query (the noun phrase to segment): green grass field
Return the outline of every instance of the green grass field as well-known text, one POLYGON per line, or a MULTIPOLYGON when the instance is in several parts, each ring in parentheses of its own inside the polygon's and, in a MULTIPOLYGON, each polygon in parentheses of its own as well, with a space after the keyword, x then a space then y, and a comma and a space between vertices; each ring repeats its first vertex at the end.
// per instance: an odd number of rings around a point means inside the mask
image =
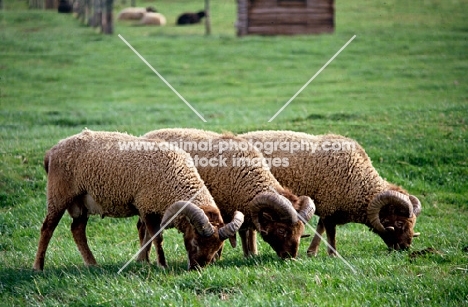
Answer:
MULTIPOLYGON (((135 27, 130 23, 115 22, 115 35, 105 36, 80 24, 75 18, 52 11, 28 10, 27 1, 6 0, 0 17, 0 306, 160 306, 468 306, 468 98, 467 84, 468 58, 468 1, 402 0, 376 1, 336 1, 336 33, 316 36, 236 37, 234 27, 236 10, 235 1, 212 1, 212 36, 205 36, 203 25, 181 28, 174 26, 176 16, 183 11, 195 11, 203 7, 203 1, 171 1, 137 2, 139 6, 153 5, 168 18, 168 25, 160 28, 135 27), (163 127, 194 127, 217 131, 243 132, 256 129, 289 129, 316 134, 331 132, 349 136, 363 145, 381 175, 420 198, 423 208, 415 230, 422 233, 409 252, 388 252, 383 241, 362 225, 348 224, 337 229, 338 251, 357 270, 356 275, 340 259, 327 257, 324 244, 316 258, 308 258, 305 253, 311 238, 302 240, 298 261, 283 261, 259 239, 260 256, 244 260, 241 248, 232 249, 227 243, 221 260, 199 272, 188 272, 182 236, 172 229, 166 232, 165 248, 169 266, 168 270, 133 262, 119 275, 118 270, 138 251, 136 219, 103 219, 93 216, 88 225, 88 240, 100 266, 93 268, 85 267, 70 233, 71 218, 66 214, 55 232, 47 253, 44 273, 33 273, 32 268, 41 226, 46 213, 46 175, 42 164, 44 153, 61 139, 85 129, 123 131, 138 135, 163 127), (127 46, 117 35, 121 35, 208 121, 203 123, 127 46), (270 119, 354 34, 356 39, 270 124, 270 119), (408 253, 429 247, 440 252, 412 259, 408 253)), ((315 216, 310 224, 314 228, 318 220, 315 216)), ((124 6, 118 1, 115 12, 124 6)))

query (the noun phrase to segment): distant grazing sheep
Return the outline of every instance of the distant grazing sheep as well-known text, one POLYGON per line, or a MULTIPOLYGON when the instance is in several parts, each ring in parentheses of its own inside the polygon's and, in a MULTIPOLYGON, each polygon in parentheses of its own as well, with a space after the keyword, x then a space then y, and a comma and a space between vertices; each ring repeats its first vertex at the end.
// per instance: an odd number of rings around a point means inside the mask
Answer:
POLYGON ((165 16, 159 13, 148 13, 144 14, 139 23, 141 25, 149 25, 162 26, 166 25, 166 20, 165 16))
POLYGON ((157 10, 153 7, 150 6, 146 8, 138 7, 132 7, 126 8, 119 12, 117 19, 120 20, 139 20, 148 12, 157 12, 157 10))
MULTIPOLYGON (((290 146, 287 150, 275 149, 262 150, 265 157, 288 159, 288 167, 278 167, 272 166, 271 170, 276 179, 283 185, 289 188, 295 193, 303 195, 308 195, 313 198, 317 208, 316 214, 320 217, 317 227, 317 232, 322 235, 325 230, 329 244, 336 250, 335 236, 336 232, 336 225, 345 224, 351 222, 365 224, 381 237, 388 247, 396 250, 408 248, 412 242, 412 238, 420 234, 412 232, 421 209, 421 205, 418 199, 403 189, 386 181, 377 173, 364 149, 354 140, 334 134, 313 136, 305 133, 289 131, 256 131, 238 135, 254 145, 263 146, 283 143, 290 146), (298 148, 302 144, 309 144, 309 147, 298 148), (294 143, 297 151, 291 152, 294 143)), ((309 255, 316 255, 321 239, 316 235, 307 251, 309 255)), ((328 249, 329 255, 335 255, 335 250, 328 249)))
POLYGON ((60 0, 58 6, 58 13, 71 13, 72 11, 73 6, 72 5, 68 0, 60 0))
MULTIPOLYGON (((138 151, 121 149, 124 143, 141 141, 140 139, 126 134, 114 132, 95 132, 86 130, 61 141, 45 154, 44 166, 48 175, 47 190, 47 215, 42 225, 39 243, 34 265, 35 270, 43 270, 46 251, 54 231, 66 210, 72 218, 71 232, 86 265, 95 265, 96 261, 88 245, 85 231, 89 215, 97 214, 103 217, 127 217, 138 215, 145 223, 148 234, 153 237, 168 220, 187 204, 179 216, 174 219, 168 227, 173 226, 183 233, 187 252, 189 269, 208 264, 213 260, 227 238, 233 236, 243 222, 242 213, 235 213, 233 221, 225 226, 219 210, 194 166, 188 165, 191 160, 190 155, 180 149, 138 151)), ((162 245, 162 231, 155 239, 154 243, 157 251, 159 264, 163 267, 167 266, 162 245)), ((140 253, 139 260, 147 260, 147 255, 140 253)))
POLYGON ((275 251, 280 258, 293 258, 297 256, 300 239, 303 234, 304 225, 298 215, 305 221, 310 220, 314 213, 315 207, 311 199, 306 196, 298 197, 281 186, 268 169, 263 160, 263 156, 242 139, 238 138, 231 134, 222 135, 212 132, 195 129, 174 128, 157 130, 144 134, 146 138, 164 139, 168 142, 185 143, 182 148, 191 154, 198 171, 219 207, 225 220, 230 220, 236 210, 243 212, 245 216, 245 221, 239 231, 241 237, 244 256, 257 254, 255 231, 259 231, 261 236, 275 251), (212 144, 212 149, 201 147, 209 143, 212 144), (224 148, 226 144, 233 144, 228 148, 224 148), (210 161, 210 165, 203 163, 210 161), (219 152, 222 147, 224 151, 219 152))
POLYGON ((201 11, 197 13, 195 13, 189 12, 181 14, 178 18, 177 21, 177 25, 183 25, 200 23, 201 19, 206 16, 206 15, 205 11, 201 11))

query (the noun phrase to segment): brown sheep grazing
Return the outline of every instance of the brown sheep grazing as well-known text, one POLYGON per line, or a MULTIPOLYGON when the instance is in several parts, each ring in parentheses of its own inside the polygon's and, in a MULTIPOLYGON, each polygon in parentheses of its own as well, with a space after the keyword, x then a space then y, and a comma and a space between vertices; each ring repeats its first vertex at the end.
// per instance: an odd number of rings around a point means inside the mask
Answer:
MULTIPOLYGON (((418 199, 403 189, 386 181, 377 173, 364 149, 354 140, 341 136, 332 134, 315 136, 304 133, 289 131, 257 131, 238 135, 263 152, 265 157, 287 159, 287 167, 279 166, 272 166, 271 170, 273 174, 281 184, 289 188, 295 193, 307 195, 313 198, 317 208, 316 214, 320 217, 317 227, 317 233, 322 234, 326 230, 328 242, 332 248, 327 250, 330 255, 336 255, 336 244, 335 239, 336 225, 345 224, 351 222, 365 224, 381 237, 388 247, 396 250, 408 248, 412 242, 412 238, 420 234, 413 232, 417 217, 421 210, 421 205, 418 199)), ((317 234, 313 239, 307 251, 308 255, 316 255, 321 239, 317 234)))
MULTIPOLYGON (((34 270, 43 270, 46 251, 54 231, 66 210, 72 218, 71 232, 86 265, 96 265, 96 261, 88 245, 85 231, 89 215, 97 214, 103 217, 127 217, 138 215, 145 223, 149 235, 153 237, 180 208, 184 210, 169 224, 183 233, 188 256, 188 265, 190 269, 209 264, 221 248, 225 239, 234 235, 242 222, 242 214, 238 213, 232 223, 225 225, 219 210, 194 166, 190 166, 191 158, 187 153, 179 149, 159 151, 132 151, 125 147, 130 142, 138 142, 140 139, 130 135, 116 132, 96 132, 85 130, 61 141, 46 153, 44 161, 45 169, 48 175, 47 190, 47 215, 42 225, 39 243, 34 265, 34 270)), ((163 238, 161 231, 154 241, 158 256, 158 263, 163 267, 167 266, 162 245, 163 238)), ((146 260, 148 256, 141 252, 138 259, 146 260)))
POLYGON ((181 148, 190 153, 201 177, 218 205, 225 220, 230 220, 236 210, 243 212, 245 216, 245 220, 239 232, 241 238, 244 256, 257 254, 255 231, 259 231, 261 236, 275 251, 280 258, 293 258, 297 256, 301 236, 305 227, 298 215, 305 221, 310 220, 315 210, 315 206, 310 198, 306 196, 298 197, 282 187, 269 171, 263 160, 263 156, 243 140, 229 134, 222 135, 217 133, 194 129, 185 129, 181 128, 156 130, 143 135, 147 138, 163 139, 170 143, 180 144, 181 148), (203 146, 210 145, 211 149, 203 146))

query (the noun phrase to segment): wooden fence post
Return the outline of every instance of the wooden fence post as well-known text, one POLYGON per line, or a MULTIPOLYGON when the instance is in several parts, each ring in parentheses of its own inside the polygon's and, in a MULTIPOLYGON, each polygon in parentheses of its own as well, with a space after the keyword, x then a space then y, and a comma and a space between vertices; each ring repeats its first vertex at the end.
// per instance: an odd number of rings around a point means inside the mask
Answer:
POLYGON ((48 9, 57 9, 58 7, 58 1, 56 0, 45 0, 45 7, 43 8, 48 9))
POLYGON ((90 14, 88 18, 87 25, 93 27, 97 27, 101 26, 102 14, 102 5, 101 0, 92 0, 92 3, 89 3, 88 13, 90 14))
POLYGON ((242 36, 247 35, 248 23, 248 4, 247 0, 237 0, 237 19, 236 24, 237 32, 237 36, 242 36))
POLYGON ((88 0, 76 0, 73 4, 73 10, 76 15, 75 15, 76 17, 79 21, 80 22, 84 24, 86 23, 85 20, 85 9, 86 1, 90 1, 88 0))
POLYGON ((205 0, 205 33, 206 35, 210 35, 211 33, 211 28, 210 11, 210 0, 205 0))
POLYGON ((113 0, 102 0, 104 3, 104 7, 102 11, 102 33, 105 34, 113 34, 113 16, 112 12, 113 8, 113 0))
POLYGON ((29 8, 32 9, 43 9, 44 7, 44 1, 42 0, 29 0, 29 8))

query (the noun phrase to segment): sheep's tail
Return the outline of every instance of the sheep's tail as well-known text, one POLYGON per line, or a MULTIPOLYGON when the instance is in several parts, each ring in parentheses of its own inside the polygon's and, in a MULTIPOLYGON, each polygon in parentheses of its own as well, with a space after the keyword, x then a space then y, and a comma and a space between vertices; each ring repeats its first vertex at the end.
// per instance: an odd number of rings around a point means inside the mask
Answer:
POLYGON ((50 156, 49 151, 47 151, 44 158, 44 168, 46 172, 47 174, 48 172, 49 164, 50 156))

